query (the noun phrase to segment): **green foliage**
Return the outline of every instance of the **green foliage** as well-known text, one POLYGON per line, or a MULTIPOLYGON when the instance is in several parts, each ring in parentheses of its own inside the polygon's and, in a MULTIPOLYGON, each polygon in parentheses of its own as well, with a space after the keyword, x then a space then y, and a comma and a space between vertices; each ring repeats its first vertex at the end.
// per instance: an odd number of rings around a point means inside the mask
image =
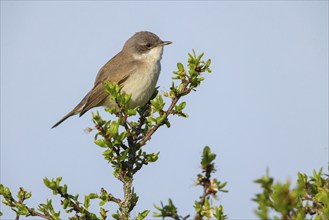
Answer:
POLYGON ((267 174, 263 177, 254 182, 259 183, 264 192, 257 194, 253 200, 258 203, 258 209, 254 212, 263 220, 272 218, 277 219, 300 219, 300 220, 312 217, 317 220, 324 220, 329 219, 329 181, 328 174, 323 174, 322 168, 318 172, 314 171, 312 176, 307 176, 306 174, 298 173, 297 187, 291 189, 290 182, 280 183, 281 182, 274 183, 274 179, 267 174), (270 212, 275 213, 274 217, 270 217, 270 212))
POLYGON ((0 195, 4 196, 3 197, 2 203, 8 206, 19 216, 20 215, 30 215, 30 213, 34 213, 34 209, 31 209, 27 207, 24 203, 24 201, 30 198, 32 194, 31 193, 26 191, 21 187, 18 192, 16 197, 18 198, 16 199, 14 198, 11 191, 8 187, 4 187, 3 184, 0 184, 0 195))
MULTIPOLYGON (((211 174, 215 172, 215 168, 214 159, 216 158, 216 154, 212 153, 210 148, 207 146, 204 147, 202 156, 201 163, 202 172, 197 175, 196 185, 203 187, 203 193, 199 201, 195 201, 194 206, 196 213, 195 220, 204 219, 204 218, 209 219, 214 218, 218 220, 223 220, 227 218, 224 212, 222 205, 218 206, 213 205, 212 199, 217 199, 217 192, 228 192, 224 188, 227 184, 226 182, 222 183, 215 178, 211 178, 211 174)), ((176 220, 181 220, 188 219, 190 215, 183 217, 178 215, 177 209, 170 198, 168 204, 164 206, 161 201, 161 207, 157 205, 154 205, 159 212, 158 213, 154 213, 153 217, 163 217, 161 218, 169 217, 176 220)))
MULTIPOLYGON (((118 210, 110 215, 115 219, 130 219, 130 213, 134 208, 138 201, 138 197, 133 188, 133 177, 143 166, 157 161, 159 156, 159 152, 151 153, 146 152, 143 148, 157 130, 164 125, 170 128, 169 115, 175 115, 181 117, 187 117, 187 113, 183 112, 186 106, 186 102, 180 102, 181 97, 185 96, 196 89, 204 79, 201 74, 205 72, 211 72, 210 67, 210 60, 202 61, 203 53, 198 57, 194 51, 189 55, 187 69, 183 64, 179 63, 177 65, 178 70, 174 72, 175 76, 170 90, 161 95, 156 88, 153 96, 149 103, 144 106, 133 108, 129 106, 131 95, 123 93, 120 86, 114 83, 104 82, 105 90, 109 95, 110 100, 117 105, 111 108, 106 108, 105 111, 116 116, 114 120, 104 120, 97 112, 93 114, 94 129, 88 128, 89 131, 96 130, 95 140, 95 144, 104 150, 103 153, 104 158, 114 169, 113 175, 123 183, 123 198, 117 198, 102 188, 99 193, 89 193, 83 197, 83 201, 79 201, 79 195, 73 195, 68 192, 68 186, 61 183, 62 178, 51 179, 45 178, 44 183, 55 195, 60 196, 63 210, 68 213, 72 213, 71 219, 107 219, 109 210, 103 208, 107 203, 112 202, 118 205, 118 210), (89 211, 90 204, 94 200, 99 200, 100 211, 97 215, 89 211)), ((20 187, 16 200, 12 195, 9 189, 0 184, 0 193, 3 197, 3 203, 10 207, 19 216, 38 216, 45 219, 59 219, 60 213, 55 211, 52 205, 52 200, 47 200, 46 203, 38 205, 38 211, 28 207, 24 202, 32 195, 20 187)), ((140 220, 146 218, 150 211, 146 210, 137 215, 136 219, 140 220)))
MULTIPOLYGON (((117 106, 106 111, 116 116, 116 119, 108 121, 102 119, 98 113, 93 114, 93 120, 97 133, 95 136, 95 143, 100 147, 104 149, 103 156, 110 163, 114 169, 114 176, 124 184, 124 189, 127 182, 132 182, 133 176, 137 172, 144 166, 157 161, 159 153, 146 153, 142 147, 149 141, 151 137, 158 128, 164 125, 171 127, 168 118, 171 114, 187 118, 187 114, 183 112, 187 102, 179 102, 180 98, 188 94, 198 86, 203 79, 201 73, 210 71, 209 67, 210 61, 205 62, 201 60, 203 54, 197 57, 193 50, 193 55, 189 54, 188 69, 188 74, 181 63, 177 64, 178 70, 173 73, 179 77, 174 77, 175 81, 179 81, 179 85, 175 86, 173 82, 169 92, 165 92, 163 97, 156 88, 153 98, 147 105, 133 109, 129 109, 129 103, 131 96, 121 92, 121 89, 116 83, 105 82, 105 90, 109 93, 111 100, 115 102, 117 106), (165 98, 169 99, 169 106, 166 106, 165 98)), ((111 216, 114 218, 126 218, 137 202, 138 198, 132 188, 127 190, 118 212, 111 216)), ((141 218, 147 213, 145 211, 138 216, 141 218)))
POLYGON ((150 211, 151 210, 144 210, 143 212, 139 213, 138 214, 136 220, 142 220, 146 218, 150 211))
POLYGON ((172 218, 176 220, 184 220, 188 219, 190 215, 184 216, 186 217, 180 216, 178 214, 177 209, 173 203, 171 199, 169 199, 167 205, 163 205, 162 201, 161 203, 161 207, 155 204, 154 207, 159 211, 161 212, 157 213, 154 213, 153 216, 156 217, 160 217, 164 218, 168 217, 172 218))
MULTIPOLYGON (((70 220, 98 220, 112 218, 119 220, 126 220, 131 219, 130 213, 135 207, 139 198, 133 187, 134 175, 146 165, 157 162, 160 152, 146 152, 144 147, 158 129, 164 125, 170 128, 169 116, 188 117, 184 111, 187 103, 181 99, 197 88, 204 79, 201 75, 205 72, 210 73, 210 60, 202 61, 203 53, 198 55, 193 51, 189 55, 187 67, 178 62, 170 90, 162 94, 156 89, 151 100, 145 106, 133 108, 129 107, 131 95, 123 93, 120 86, 114 83, 104 82, 105 90, 109 95, 111 101, 116 103, 116 107, 104 109, 116 117, 112 120, 104 120, 97 112, 93 114, 94 129, 88 131, 96 131, 94 143, 102 149, 104 158, 113 167, 113 175, 123 184, 123 198, 117 198, 103 188, 97 193, 93 192, 85 195, 79 201, 79 194, 74 195, 69 192, 67 185, 61 183, 62 177, 52 179, 44 178, 43 182, 54 194, 60 197, 62 210, 71 215, 70 220), (100 207, 98 213, 92 213, 89 209, 93 202, 97 202, 100 207), (105 208, 108 203, 115 203, 119 208, 113 213, 105 208)), ((318 172, 314 171, 312 177, 298 172, 297 186, 292 188, 290 182, 280 183, 275 183, 273 178, 267 175, 255 181, 261 186, 263 192, 256 195, 254 199, 258 204, 258 208, 255 212, 260 219, 282 219, 286 220, 295 219, 299 220, 310 218, 317 220, 329 219, 329 177, 320 168, 318 172)), ((226 193, 226 182, 222 182, 212 176, 215 172, 215 160, 216 156, 207 145, 203 150, 200 164, 201 171, 197 176, 195 184, 203 188, 201 197, 194 202, 195 214, 195 220, 208 219, 223 220, 227 218, 222 205, 214 205, 219 193, 226 193)), ((61 212, 54 209, 51 199, 47 199, 45 203, 40 203, 36 209, 28 206, 26 202, 33 194, 20 187, 15 197, 8 187, 0 183, 0 194, 3 198, 2 203, 11 208, 16 214, 16 220, 21 216, 36 216, 43 219, 54 220, 60 219, 61 212)), ((184 216, 178 215, 178 210, 170 198, 168 204, 154 205, 157 211, 153 217, 171 218, 177 220, 189 219, 190 215, 184 216)), ((145 210, 137 214, 136 220, 146 219, 151 210, 145 210)))
POLYGON ((225 193, 229 191, 225 190, 224 189, 227 183, 227 182, 222 183, 215 178, 211 179, 211 174, 215 172, 215 166, 214 161, 216 157, 216 154, 212 153, 210 147, 206 146, 203 151, 201 163, 202 173, 197 175, 196 185, 202 186, 204 194, 200 197, 200 201, 195 201, 195 207, 197 214, 197 218, 201 219, 205 217, 209 219, 215 216, 217 220, 218 219, 226 219, 226 215, 224 215, 222 206, 217 207, 213 207, 210 202, 211 198, 216 199, 217 197, 217 192, 223 192, 225 193))
POLYGON ((29 208, 24 202, 32 196, 31 192, 28 192, 21 187, 18 192, 16 198, 13 196, 9 188, 8 187, 4 187, 3 184, 0 184, 0 193, 3 197, 2 203, 10 207, 16 214, 16 216, 37 216, 42 217, 46 219, 52 219, 57 220, 61 218, 59 218, 60 212, 55 212, 51 200, 47 200, 47 202, 39 205, 38 210, 41 212, 37 212, 34 208, 29 208))
POLYGON ((116 102, 117 106, 110 109, 105 109, 110 113, 116 115, 116 120, 107 121, 102 119, 98 113, 93 114, 93 121, 98 132, 95 137, 95 143, 102 148, 104 148, 103 157, 114 167, 114 175, 123 182, 126 177, 130 178, 145 165, 154 162, 158 159, 159 152, 155 153, 146 153, 142 148, 157 129, 163 125, 170 127, 168 116, 173 115, 187 117, 187 114, 183 112, 187 102, 178 103, 179 98, 186 95, 200 85, 201 79, 201 73, 206 71, 210 72, 209 66, 211 61, 204 62, 201 59, 203 55, 197 56, 193 50, 193 55, 189 54, 188 73, 186 75, 184 66, 180 63, 178 65, 178 71, 174 72, 180 78, 174 77, 174 79, 180 81, 179 86, 172 85, 169 92, 165 92, 164 96, 170 99, 171 103, 169 107, 165 108, 166 104, 162 95, 156 90, 153 99, 146 105, 141 108, 129 109, 129 101, 132 96, 121 92, 121 87, 114 83, 105 82, 105 89, 109 94, 112 101, 116 102), (136 115, 138 117, 131 117, 136 115))
POLYGON ((215 178, 211 178, 211 174, 216 172, 215 167, 214 161, 216 157, 216 154, 212 153, 210 147, 206 146, 203 151, 201 163, 202 173, 197 175, 196 185, 203 187, 203 194, 200 198, 200 201, 195 201, 195 209, 197 214, 195 219, 203 219, 204 217, 207 219, 214 217, 219 220, 220 219, 227 219, 226 215, 224 215, 223 208, 221 205, 217 207, 212 205, 211 199, 217 199, 217 192, 225 192, 223 193, 229 192, 224 189, 227 183, 227 182, 222 183, 215 178))

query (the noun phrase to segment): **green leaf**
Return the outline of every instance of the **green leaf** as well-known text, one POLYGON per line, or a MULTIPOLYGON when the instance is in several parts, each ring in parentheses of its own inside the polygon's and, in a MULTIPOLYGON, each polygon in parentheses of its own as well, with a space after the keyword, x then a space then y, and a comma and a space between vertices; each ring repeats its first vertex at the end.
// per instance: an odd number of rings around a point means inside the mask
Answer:
POLYGON ((213 154, 208 146, 206 146, 203 151, 202 161, 201 162, 202 168, 205 168, 211 164, 216 157, 216 154, 213 154))
POLYGON ((122 152, 120 156, 119 161, 122 162, 127 159, 128 155, 128 154, 130 150, 128 147, 126 150, 122 152))
POLYGON ((28 199, 32 196, 32 193, 30 192, 28 193, 26 193, 25 198, 28 199))
POLYGON ((100 209, 100 213, 103 218, 106 219, 108 210, 105 210, 105 209, 101 207, 100 209))
POLYGON ((123 93, 124 94, 120 94, 117 98, 118 99, 116 99, 119 105, 119 106, 126 107, 128 104, 131 98, 131 94, 127 94, 123 93))
POLYGON ((164 112, 161 116, 156 119, 156 123, 157 125, 161 125, 166 118, 167 118, 167 114, 165 113, 164 112))
POLYGON ((22 187, 20 187, 18 193, 17 192, 17 197, 20 199, 24 199, 26 192, 22 187))
POLYGON ((60 185, 60 183, 62 179, 62 177, 57 177, 56 180, 56 187, 58 188, 60 185))
POLYGON ((102 155, 103 155, 105 159, 111 161, 114 155, 114 153, 113 149, 108 149, 104 151, 102 155))
MULTIPOLYGON (((205 54, 203 53, 202 53, 198 56, 197 61, 199 62, 203 56, 205 54)), ((194 54, 195 56, 195 53, 194 54)))
POLYGON ((108 146, 106 140, 102 139, 98 139, 94 141, 95 144, 102 148, 107 148, 108 146))
POLYGON ((186 106, 186 102, 184 102, 186 101, 182 102, 178 105, 177 105, 174 107, 177 112, 179 112, 183 110, 186 106))
POLYGON ((113 215, 112 213, 112 217, 117 220, 120 220, 120 215, 118 213, 114 213, 113 215))
POLYGON ((315 195, 315 199, 321 203, 323 204, 327 204, 328 207, 329 205, 329 191, 327 191, 324 189, 322 189, 320 188, 318 193, 315 195))
POLYGON ((87 210, 90 205, 90 197, 89 196, 85 196, 84 199, 84 206, 87 210))
POLYGON ((105 90, 108 94, 109 92, 109 97, 113 102, 120 94, 120 88, 118 84, 113 82, 104 81, 105 90))
MULTIPOLYGON (((156 209, 160 211, 161 209, 161 207, 157 206, 159 205, 154 204, 153 205, 156 209)), ((156 217, 156 216, 155 215, 155 217, 156 217)))
POLYGON ((155 111, 159 112, 158 111, 162 110, 165 104, 161 95, 159 95, 154 99, 156 100, 151 100, 151 103, 153 107, 155 110, 155 111))
POLYGON ((138 213, 138 215, 136 219, 137 220, 142 220, 147 217, 148 213, 149 215, 150 210, 145 210, 141 213, 138 213))
POLYGON ((177 63, 177 67, 180 72, 183 72, 184 71, 184 67, 182 63, 177 63))
POLYGON ((200 213, 202 211, 202 207, 200 203, 196 201, 195 200, 194 207, 197 213, 200 213))
POLYGON ((107 201, 100 200, 102 201, 99 202, 99 206, 104 206, 105 205, 107 201))
POLYGON ((169 127, 170 129, 171 125, 170 122, 168 121, 170 120, 166 120, 165 123, 168 129, 169 127))
POLYGON ((161 213, 153 213, 153 217, 158 217, 156 218, 160 217, 163 217, 161 213))
MULTIPOLYGON (((227 184, 227 182, 225 182, 221 184, 220 183, 218 187, 221 192, 228 192, 228 190, 223 190, 227 184)), ((215 180, 217 181, 216 178, 215 180)), ((218 181, 218 183, 219 183, 219 182, 218 181)))
POLYGON ((118 135, 119 127, 119 123, 116 121, 112 121, 112 122, 108 131, 106 132, 108 133, 113 137, 117 136, 118 135))
POLYGON ((63 208, 66 209, 70 203, 69 199, 64 199, 63 204, 63 208))
POLYGON ((221 204, 220 206, 215 208, 215 213, 214 215, 217 220, 222 220, 226 219, 226 215, 224 215, 224 212, 223 207, 221 204))
POLYGON ((134 109, 129 109, 127 110, 127 114, 130 116, 136 115, 137 113, 137 109, 136 108, 134 109))
POLYGON ((122 142, 127 136, 127 132, 122 132, 117 139, 122 142))
POLYGON ((50 188, 50 181, 46 176, 43 180, 44 184, 49 188, 50 188))
POLYGON ((90 193, 89 196, 90 199, 94 199, 98 198, 98 194, 94 193, 90 193))
POLYGON ((212 72, 210 68, 209 67, 211 64, 211 59, 208 59, 205 65, 206 69, 207 72, 210 73, 212 72))
POLYGON ((66 194, 67 192, 67 186, 65 183, 63 187, 61 187, 61 190, 62 194, 66 194))
POLYGON ((161 153, 159 152, 155 154, 153 153, 147 155, 147 161, 150 162, 156 162, 158 159, 158 155, 161 153))
POLYGON ((105 111, 110 113, 111 114, 115 114, 116 112, 116 107, 115 106, 113 107, 109 107, 105 108, 105 111))

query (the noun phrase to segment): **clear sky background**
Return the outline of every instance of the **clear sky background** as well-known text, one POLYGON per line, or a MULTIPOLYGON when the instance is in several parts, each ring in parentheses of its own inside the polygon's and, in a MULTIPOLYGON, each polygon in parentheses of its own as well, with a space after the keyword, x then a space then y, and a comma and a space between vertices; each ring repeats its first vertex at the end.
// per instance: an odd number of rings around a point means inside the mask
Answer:
MULTIPOLYGON (((33 207, 51 197, 55 205, 58 200, 44 185, 42 179, 62 176, 71 193, 79 193, 82 200, 86 193, 98 192, 102 186, 119 198, 122 194, 121 183, 112 178, 112 169, 102 157, 102 150, 93 143, 94 133, 86 134, 83 129, 92 126, 90 111, 81 118, 72 117, 55 129, 49 128, 75 106, 91 88, 99 68, 120 50, 127 39, 137 31, 146 30, 154 32, 163 40, 170 40, 174 43, 165 47, 162 62, 162 71, 158 83, 161 91, 168 90, 171 84, 172 71, 176 69, 176 62, 187 62, 187 53, 194 48, 197 53, 205 52, 205 58, 211 58, 213 74, 205 75, 206 79, 197 92, 186 97, 188 119, 170 117, 172 128, 161 127, 145 148, 149 152, 161 151, 159 161, 146 167, 135 176, 135 190, 140 197, 133 214, 148 209, 154 211, 153 204, 172 198, 181 215, 193 214, 193 204, 201 193, 201 189, 194 186, 196 175, 200 170, 200 158, 203 147, 208 144, 216 154, 217 179, 228 182, 228 194, 219 194, 219 200, 230 219, 253 219, 256 205, 251 199, 261 190, 253 181, 266 173, 266 167, 278 181, 295 180, 298 171, 311 174, 312 169, 327 168, 328 162, 328 1, 180 1, 143 2, 77 1, 1 1, 1 183, 11 188, 15 194, 20 185, 34 194, 28 202, 33 207)), ((1 204, 4 219, 15 217, 10 209, 1 204)), ((117 206, 113 205, 109 207, 113 213, 117 206)))

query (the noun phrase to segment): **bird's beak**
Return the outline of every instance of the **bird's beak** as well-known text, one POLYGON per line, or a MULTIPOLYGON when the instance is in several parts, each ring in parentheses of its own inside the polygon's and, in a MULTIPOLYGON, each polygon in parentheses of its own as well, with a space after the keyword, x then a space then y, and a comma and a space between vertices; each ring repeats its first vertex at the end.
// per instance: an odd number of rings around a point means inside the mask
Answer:
POLYGON ((168 45, 172 43, 171 41, 162 41, 161 45, 163 46, 168 45))

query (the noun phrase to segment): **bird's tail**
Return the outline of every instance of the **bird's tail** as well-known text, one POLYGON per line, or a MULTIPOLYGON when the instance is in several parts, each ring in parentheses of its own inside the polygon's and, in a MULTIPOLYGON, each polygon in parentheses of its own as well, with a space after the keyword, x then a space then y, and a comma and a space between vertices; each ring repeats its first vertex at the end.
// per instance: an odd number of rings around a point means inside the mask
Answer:
POLYGON ((52 126, 52 128, 55 128, 56 127, 68 118, 79 113, 80 113, 84 106, 88 96, 88 94, 87 94, 76 107, 62 118, 62 119, 52 126))
POLYGON ((59 125, 68 118, 78 113, 79 112, 72 111, 70 112, 66 115, 59 121, 51 127, 52 129, 58 126, 59 125))
MULTIPOLYGON (((83 111, 91 93, 93 90, 89 92, 80 102, 72 111, 65 115, 62 119, 52 126, 52 128, 54 128, 56 127, 68 118, 72 116, 80 113, 79 117, 80 116, 81 117, 84 113, 90 109, 90 108, 85 111, 83 111)), ((94 107, 93 105, 92 107, 94 107)))

